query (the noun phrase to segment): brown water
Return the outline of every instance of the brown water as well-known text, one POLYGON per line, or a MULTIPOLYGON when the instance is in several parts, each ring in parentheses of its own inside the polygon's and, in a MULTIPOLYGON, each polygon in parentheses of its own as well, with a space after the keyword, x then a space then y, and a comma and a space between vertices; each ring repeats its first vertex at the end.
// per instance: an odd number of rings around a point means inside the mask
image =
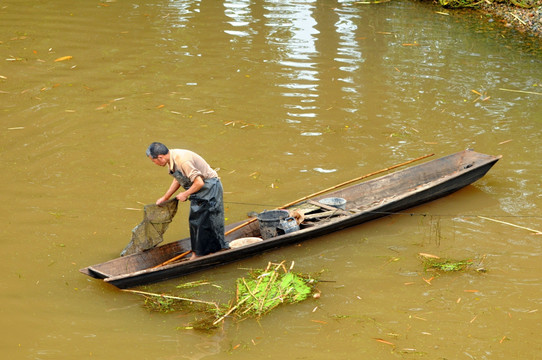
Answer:
MULTIPOLYGON (((0 231, 3 257, 0 302, 3 328, 0 349, 5 359, 220 359, 224 358, 345 359, 536 359, 541 356, 542 238, 525 229, 481 219, 480 215, 534 229, 542 229, 541 209, 542 53, 537 42, 471 16, 436 13, 443 10, 404 0, 370 5, 341 1, 113 1, 95 2, 7 0, 0 4, 0 174, 3 222, 0 231), (456 194, 412 210, 413 216, 397 215, 200 274, 147 287, 148 291, 174 291, 178 283, 204 278, 221 287, 208 287, 201 296, 227 299, 233 294, 234 279, 245 274, 244 267, 265 267, 268 261, 293 261, 301 273, 325 270, 320 299, 280 308, 258 322, 250 320, 237 324, 227 320, 223 329, 210 334, 180 329, 191 319, 187 314, 155 314, 143 309, 141 298, 78 274, 79 268, 116 257, 130 239, 130 231, 142 218, 142 204, 155 202, 172 180, 143 156, 147 145, 154 140, 200 153, 220 172, 226 192, 227 222, 242 219, 248 211, 268 209, 346 180, 432 152, 442 156, 467 148, 504 157, 486 177, 456 194), (465 272, 438 276, 424 272, 418 252, 481 260, 488 273, 465 272)), ((169 242, 187 235, 185 204, 165 237, 169 242)))

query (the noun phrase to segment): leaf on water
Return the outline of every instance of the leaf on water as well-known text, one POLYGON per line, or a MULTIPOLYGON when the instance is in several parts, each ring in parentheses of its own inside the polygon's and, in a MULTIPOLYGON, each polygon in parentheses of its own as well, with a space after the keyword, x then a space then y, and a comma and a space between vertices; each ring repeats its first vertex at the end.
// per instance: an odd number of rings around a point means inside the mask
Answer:
POLYGON ((426 253, 421 253, 417 254, 425 258, 429 258, 440 259, 440 257, 438 256, 426 253))
POLYGON ((64 57, 60 57, 54 60, 55 62, 59 62, 69 60, 73 58, 73 56, 62 56, 64 57))
POLYGON ((375 338, 376 341, 383 343, 388 345, 395 346, 395 344, 391 342, 384 340, 380 338, 375 338))
POLYGON ((423 280, 430 285, 432 285, 431 282, 434 278, 435 277, 432 277, 428 279, 426 279, 422 277, 423 280))

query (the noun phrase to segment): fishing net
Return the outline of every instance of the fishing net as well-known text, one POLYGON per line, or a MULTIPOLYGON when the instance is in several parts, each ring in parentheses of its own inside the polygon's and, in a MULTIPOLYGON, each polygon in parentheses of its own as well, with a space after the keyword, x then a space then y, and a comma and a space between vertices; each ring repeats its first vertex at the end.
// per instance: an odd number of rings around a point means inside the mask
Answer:
POLYGON ((163 241, 163 235, 171 222, 177 211, 178 201, 177 199, 172 199, 157 205, 155 204, 144 205, 144 216, 143 221, 132 230, 132 239, 120 254, 122 256, 128 255, 150 249, 163 241))

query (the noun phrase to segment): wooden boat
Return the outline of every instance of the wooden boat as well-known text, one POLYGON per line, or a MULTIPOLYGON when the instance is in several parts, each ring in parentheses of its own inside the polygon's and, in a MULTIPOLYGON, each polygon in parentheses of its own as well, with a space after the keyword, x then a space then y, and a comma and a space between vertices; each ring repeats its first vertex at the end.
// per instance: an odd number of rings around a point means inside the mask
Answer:
MULTIPOLYGON (((190 250, 190 239, 186 238, 159 246, 146 251, 118 258, 99 264, 86 267, 80 271, 85 274, 121 288, 126 288, 161 281, 204 270, 252 256, 279 247, 299 242, 363 223, 437 199, 452 193, 474 182, 484 176, 501 157, 482 154, 471 150, 470 149, 401 170, 370 180, 303 201, 287 208, 303 213, 304 220, 297 231, 283 233, 271 238, 251 244, 218 252, 191 260, 181 260, 162 265, 176 256, 190 250), (346 199, 345 210, 340 210, 317 202, 329 197, 346 199)), ((248 221, 244 220, 226 227, 226 242, 231 243, 236 239, 261 236, 259 221, 248 221)))

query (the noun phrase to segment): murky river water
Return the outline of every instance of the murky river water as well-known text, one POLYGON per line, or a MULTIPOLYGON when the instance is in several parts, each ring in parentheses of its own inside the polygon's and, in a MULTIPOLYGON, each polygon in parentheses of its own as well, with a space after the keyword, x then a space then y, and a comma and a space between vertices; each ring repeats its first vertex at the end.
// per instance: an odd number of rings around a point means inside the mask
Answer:
MULTIPOLYGON (((541 207, 542 55, 539 43, 474 16, 439 13, 442 9, 408 1, 367 4, 344 1, 78 1, 46 1, 10 0, 0 3, 0 152, 2 276, 0 297, 3 328, 0 349, 5 359, 220 359, 224 358, 343 359, 540 359, 542 320, 542 237, 526 229, 481 219, 479 215, 533 229, 542 229, 541 207), (226 323, 223 329, 209 334, 180 329, 190 320, 189 314, 153 314, 142 308, 142 299, 81 275, 77 269, 115 257, 130 240, 130 231, 142 218, 142 204, 155 202, 172 180, 143 155, 150 141, 195 150, 218 168, 224 184, 228 223, 243 218, 248 211, 267 209, 361 175, 433 152, 439 157, 467 148, 504 157, 482 180, 456 194, 412 210, 413 216, 396 215, 208 272, 146 287, 149 291, 174 291, 177 283, 204 278, 221 287, 207 289, 202 296, 230 297, 236 278, 246 274, 241 268, 265 267, 268 261, 294 261, 299 272, 325 271, 319 299, 280 308, 258 322, 226 323), (480 260, 488 273, 465 272, 439 276, 424 272, 418 253, 480 260)), ((187 235, 185 204, 166 236, 168 242, 187 235)))

